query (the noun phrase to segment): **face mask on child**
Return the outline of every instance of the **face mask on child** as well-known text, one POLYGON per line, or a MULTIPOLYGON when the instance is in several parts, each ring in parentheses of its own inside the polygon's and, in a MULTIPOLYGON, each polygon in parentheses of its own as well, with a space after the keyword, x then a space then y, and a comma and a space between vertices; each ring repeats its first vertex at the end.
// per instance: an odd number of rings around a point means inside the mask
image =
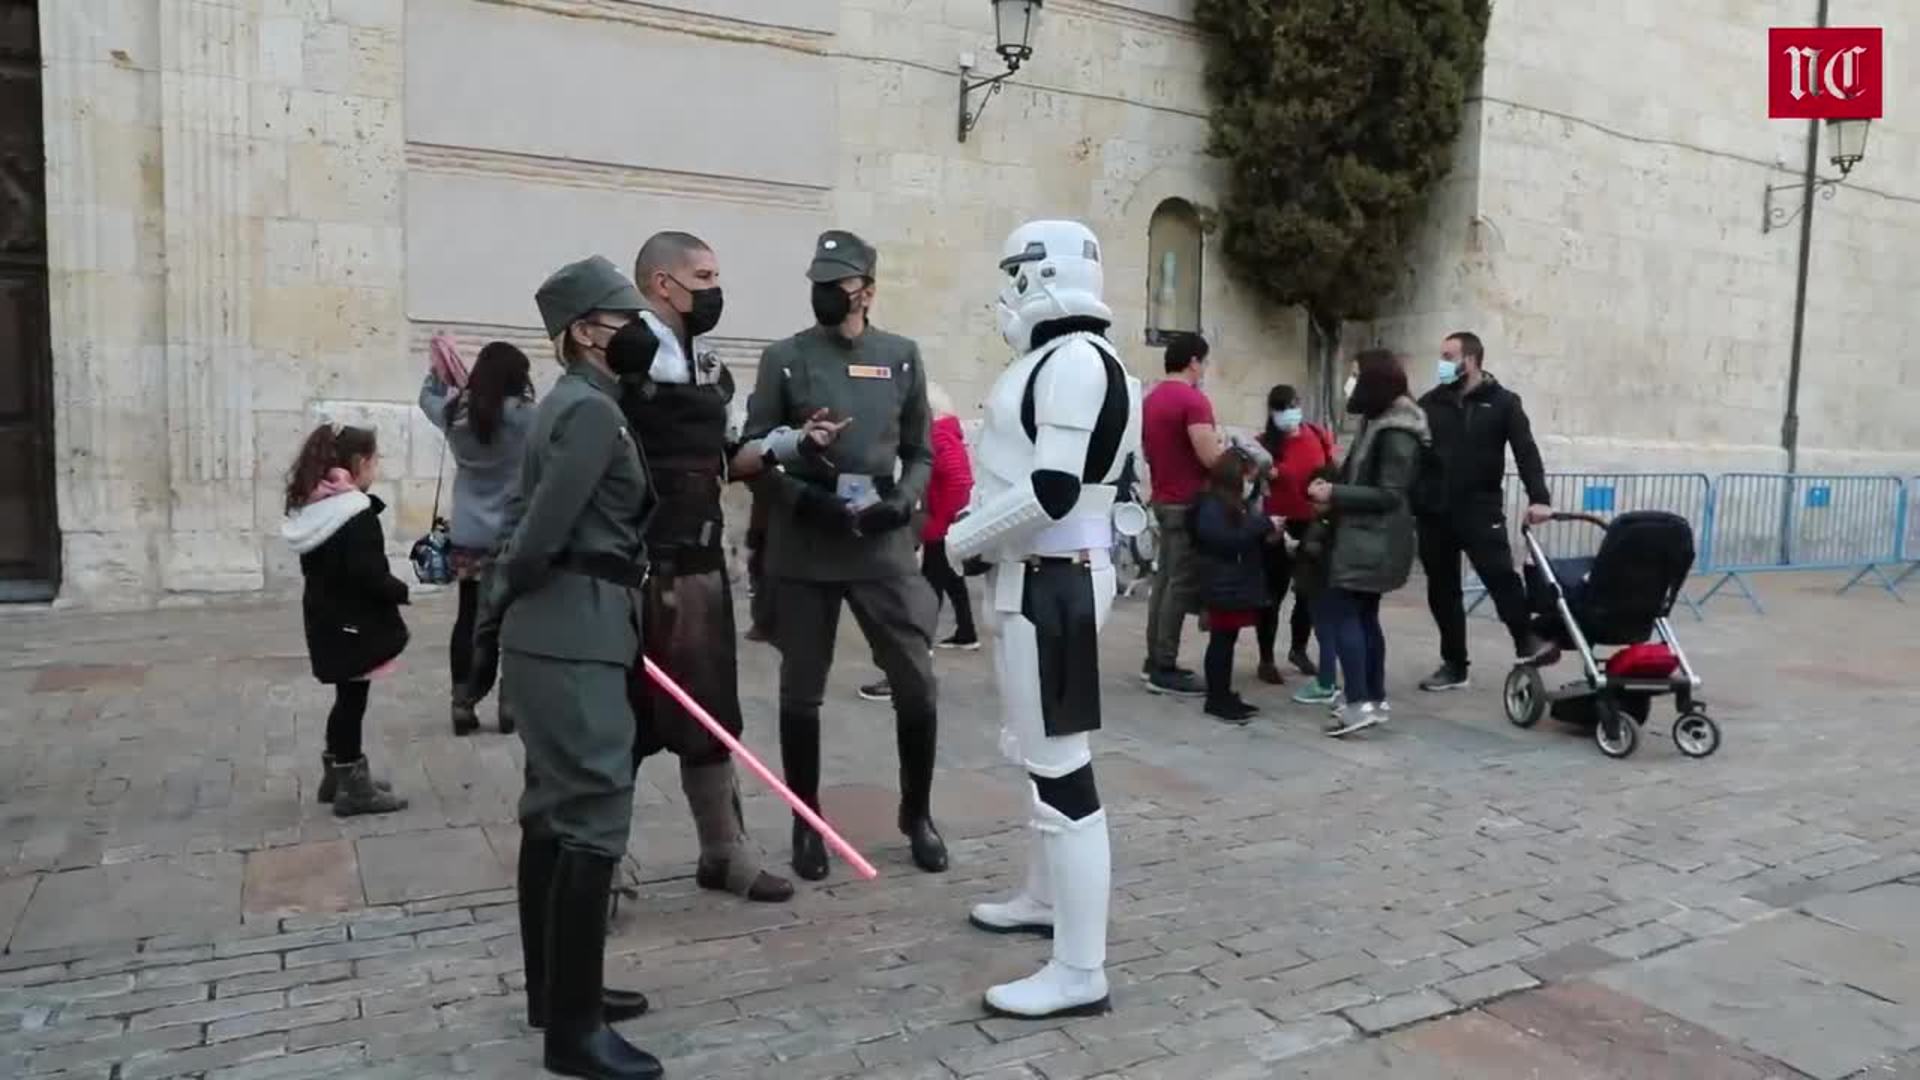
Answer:
POLYGON ((1270 415, 1273 424, 1276 429, 1283 432, 1292 432, 1298 430, 1303 422, 1303 410, 1297 407, 1284 410, 1273 411, 1270 415))

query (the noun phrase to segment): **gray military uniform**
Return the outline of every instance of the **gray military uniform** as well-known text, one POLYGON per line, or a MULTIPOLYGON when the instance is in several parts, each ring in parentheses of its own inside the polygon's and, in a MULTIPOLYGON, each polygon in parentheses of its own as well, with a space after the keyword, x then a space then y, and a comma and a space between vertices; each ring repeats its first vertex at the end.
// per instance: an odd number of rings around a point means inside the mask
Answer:
MULTIPOLYGON (((768 511, 764 569, 772 594, 768 612, 772 640, 781 653, 780 696, 782 748, 788 782, 801 797, 817 805, 819 720, 843 602, 851 608, 892 691, 901 750, 903 817, 924 818, 933 762, 936 690, 930 655, 937 601, 915 563, 916 532, 907 524, 864 536, 823 519, 817 508, 821 494, 833 495, 839 477, 865 476, 898 503, 912 508, 924 494, 932 468, 925 369, 914 341, 870 327, 851 341, 834 328, 815 325, 764 350, 744 431, 756 439, 779 425, 799 427, 820 410, 851 421, 819 461, 761 474, 753 489, 768 511), (801 504, 810 497, 816 508, 810 515, 801 504)), ((831 231, 821 237, 810 277, 819 282, 872 274, 873 251, 852 234, 831 231)))
POLYGON ((634 724, 627 696, 627 673, 641 645, 634 590, 644 578, 644 530, 655 503, 643 459, 618 405, 616 380, 588 363, 573 364, 540 403, 522 467, 520 494, 508 511, 509 540, 500 560, 488 605, 500 614, 503 692, 518 714, 526 755, 526 787, 518 808, 523 828, 552 834, 565 844, 616 859, 624 855, 632 817, 634 724))

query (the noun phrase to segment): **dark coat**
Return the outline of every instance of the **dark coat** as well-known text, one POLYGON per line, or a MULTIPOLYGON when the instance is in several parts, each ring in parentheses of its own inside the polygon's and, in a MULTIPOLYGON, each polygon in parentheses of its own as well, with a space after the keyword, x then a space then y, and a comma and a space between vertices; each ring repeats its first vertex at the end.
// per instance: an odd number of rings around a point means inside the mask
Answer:
POLYGON ((325 684, 355 680, 398 656, 408 644, 409 633, 398 608, 408 602, 408 586, 390 573, 379 516, 385 507, 378 497, 370 497, 370 506, 346 522, 323 543, 300 556, 305 583, 302 607, 307 644, 314 677, 325 684))
POLYGON ((1410 398, 1402 398, 1384 414, 1366 422, 1341 467, 1330 498, 1332 532, 1328 555, 1328 582, 1332 587, 1379 595, 1401 588, 1409 578, 1417 546, 1409 494, 1419 474, 1428 436, 1423 413, 1410 398))
POLYGON ((1266 576, 1266 541, 1273 528, 1271 520, 1256 507, 1247 511, 1236 521, 1225 501, 1208 491, 1198 498, 1191 509, 1201 600, 1206 609, 1221 611, 1246 611, 1266 608, 1272 601, 1266 576))
POLYGON ((1419 513, 1439 515, 1503 503, 1502 494, 1509 446, 1530 503, 1550 506, 1550 496, 1541 455, 1520 397, 1489 375, 1470 393, 1463 394, 1454 386, 1436 387, 1419 400, 1430 434, 1430 444, 1414 496, 1419 513))

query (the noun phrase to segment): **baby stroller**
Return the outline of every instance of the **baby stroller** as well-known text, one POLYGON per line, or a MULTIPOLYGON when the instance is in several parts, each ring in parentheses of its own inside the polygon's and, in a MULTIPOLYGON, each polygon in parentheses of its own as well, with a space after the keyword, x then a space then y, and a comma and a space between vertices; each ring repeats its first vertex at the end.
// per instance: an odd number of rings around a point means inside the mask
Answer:
POLYGON ((1686 659, 1670 622, 1670 612, 1692 568, 1695 553, 1692 530, 1685 519, 1667 512, 1639 511, 1619 515, 1611 522, 1586 514, 1554 514, 1552 521, 1584 521, 1605 530, 1596 556, 1548 560, 1530 526, 1521 530, 1530 558, 1526 571, 1530 599, 1536 607, 1535 632, 1556 646, 1543 660, 1516 665, 1507 678, 1503 695, 1507 718, 1518 727, 1531 727, 1549 712, 1560 721, 1591 727, 1600 750, 1610 758, 1624 758, 1635 752, 1654 697, 1674 695, 1679 713, 1670 734, 1679 752, 1691 758, 1705 758, 1718 750, 1722 734, 1697 695, 1703 684, 1686 659), (1541 669, 1557 661, 1562 648, 1579 652, 1583 677, 1553 690, 1547 689, 1541 669), (1619 647, 1603 657, 1597 649, 1619 647))

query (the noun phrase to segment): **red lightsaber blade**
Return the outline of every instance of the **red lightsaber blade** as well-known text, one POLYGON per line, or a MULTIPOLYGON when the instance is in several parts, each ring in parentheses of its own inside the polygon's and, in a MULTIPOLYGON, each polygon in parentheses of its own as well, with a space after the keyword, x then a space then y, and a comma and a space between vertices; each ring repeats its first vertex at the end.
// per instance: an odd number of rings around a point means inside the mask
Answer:
POLYGON ((643 658, 644 668, 648 676, 747 766, 749 770, 770 787, 864 879, 871 880, 878 876, 877 870, 847 841, 843 838, 818 814, 801 800, 763 763, 711 716, 709 712, 649 658, 643 658))

